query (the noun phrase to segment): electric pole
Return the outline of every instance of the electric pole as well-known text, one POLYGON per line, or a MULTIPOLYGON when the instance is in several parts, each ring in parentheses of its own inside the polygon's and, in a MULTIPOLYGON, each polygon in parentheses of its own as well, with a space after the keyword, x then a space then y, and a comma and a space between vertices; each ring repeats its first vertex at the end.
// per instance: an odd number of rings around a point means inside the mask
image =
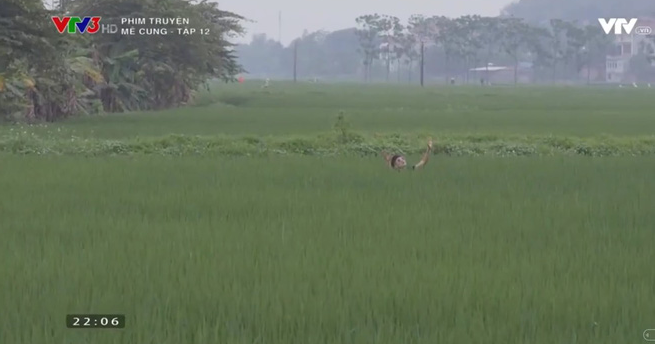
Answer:
POLYGON ((293 77, 294 83, 297 82, 297 50, 298 40, 297 38, 294 42, 294 52, 293 73, 293 77))
POLYGON ((420 84, 422 88, 424 85, 424 44, 423 40, 421 40, 420 53, 420 84))

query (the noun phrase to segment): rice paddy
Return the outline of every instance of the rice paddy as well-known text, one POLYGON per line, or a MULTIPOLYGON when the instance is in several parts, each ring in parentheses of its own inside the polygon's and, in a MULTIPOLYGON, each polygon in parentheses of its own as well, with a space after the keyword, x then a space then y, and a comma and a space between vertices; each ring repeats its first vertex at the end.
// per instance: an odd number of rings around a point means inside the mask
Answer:
POLYGON ((0 306, 0 344, 91 343, 100 344, 315 343, 638 343, 645 329, 655 328, 655 249, 655 183, 654 116, 648 111, 652 97, 647 90, 528 88, 433 88, 337 85, 274 85, 269 91, 246 85, 217 86, 212 94, 203 94, 205 105, 158 112, 80 118, 46 126, 0 126, 0 306), (448 147, 435 153, 423 171, 395 173, 386 168, 382 159, 365 150, 383 147, 405 149, 411 163, 418 160, 427 136, 448 147), (122 313, 128 318, 124 329, 66 329, 64 316, 71 313, 122 313), (531 154, 498 154, 491 146, 505 142, 535 146, 531 154), (350 140, 339 141, 333 129, 338 112, 346 115, 350 140), (582 154, 576 146, 602 147, 612 154, 582 154), (545 138, 572 145, 557 150, 545 138), (311 150, 297 150, 287 143, 312 145, 311 150))

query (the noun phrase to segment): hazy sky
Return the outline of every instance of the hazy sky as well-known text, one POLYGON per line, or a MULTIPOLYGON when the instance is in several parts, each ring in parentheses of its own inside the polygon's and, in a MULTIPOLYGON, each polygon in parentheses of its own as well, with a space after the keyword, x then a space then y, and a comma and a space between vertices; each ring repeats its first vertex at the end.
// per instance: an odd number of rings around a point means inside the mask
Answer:
POLYGON ((394 15, 405 21, 411 14, 442 15, 453 17, 469 14, 476 14, 493 16, 498 15, 502 7, 513 1, 509 0, 471 0, 458 2, 439 0, 435 1, 425 0, 333 0, 329 1, 297 0, 218 0, 221 9, 231 11, 251 19, 255 23, 246 23, 248 34, 242 41, 248 42, 253 33, 265 33, 273 39, 278 39, 278 13, 282 11, 282 25, 281 34, 282 42, 286 45, 295 38, 301 35, 305 28, 310 32, 322 29, 332 31, 355 26, 355 18, 360 15, 376 13, 394 15))

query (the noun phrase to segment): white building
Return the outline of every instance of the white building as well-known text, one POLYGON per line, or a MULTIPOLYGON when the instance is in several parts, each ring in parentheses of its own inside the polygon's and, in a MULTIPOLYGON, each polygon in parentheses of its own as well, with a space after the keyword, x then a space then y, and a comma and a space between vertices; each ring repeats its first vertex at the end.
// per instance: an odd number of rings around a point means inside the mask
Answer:
MULTIPOLYGON (((490 63, 488 66, 485 66, 469 69, 469 80, 476 84, 479 80, 483 80, 485 83, 492 84, 510 84, 514 83, 515 74, 513 66, 496 66, 490 63)), ((516 83, 531 83, 533 80, 533 76, 532 63, 526 62, 520 62, 516 74, 516 83)))
MULTIPOLYGON (((613 83, 631 83, 635 81, 635 76, 630 74, 630 59, 636 55, 643 52, 649 55, 655 55, 655 41, 653 35, 642 35, 636 34, 633 30, 632 34, 615 35, 614 50, 606 57, 606 81, 613 83)), ((655 19, 651 18, 639 18, 635 27, 644 26, 650 27, 655 31, 655 19)))

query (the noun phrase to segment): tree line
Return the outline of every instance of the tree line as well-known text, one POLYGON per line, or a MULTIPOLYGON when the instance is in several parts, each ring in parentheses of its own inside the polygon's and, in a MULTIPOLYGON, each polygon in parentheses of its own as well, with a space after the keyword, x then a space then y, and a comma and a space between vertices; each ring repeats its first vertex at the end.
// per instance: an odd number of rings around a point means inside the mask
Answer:
POLYGON ((36 121, 52 121, 76 114, 158 109, 180 106, 190 101, 194 93, 211 79, 233 80, 242 69, 238 64, 231 38, 243 33, 242 16, 220 9, 216 3, 206 1, 192 2, 181 0, 63 0, 53 10, 47 9, 41 0, 0 0, 0 119, 36 121), (61 34, 56 31, 50 16, 67 15, 82 16, 102 15, 102 24, 117 23, 120 18, 135 17, 143 18, 166 17, 189 18, 192 27, 211 29, 208 35, 176 35, 126 36, 118 34, 61 34))
POLYGON ((361 53, 364 57, 365 76, 368 80, 370 73, 366 70, 371 67, 375 60, 381 60, 385 64, 386 79, 388 80, 392 63, 399 67, 404 64, 410 70, 420 55, 424 53, 425 45, 434 46, 441 50, 446 70, 450 63, 457 62, 459 71, 466 77, 470 68, 490 65, 493 61, 508 62, 514 68, 514 82, 516 82, 519 62, 523 61, 530 62, 539 75, 555 78, 559 75, 577 75, 585 66, 589 70, 600 62, 604 64, 607 51, 611 46, 612 40, 595 24, 580 25, 575 22, 556 19, 551 21, 546 25, 530 25, 521 18, 509 17, 486 17, 475 15, 467 15, 452 19, 442 16, 427 17, 422 15, 411 16, 405 25, 397 17, 385 15, 373 14, 356 18, 358 27, 356 32, 359 40, 361 53))
MULTIPOLYGON (((489 17, 470 15, 453 18, 438 16, 413 15, 404 23, 394 15, 370 14, 356 18, 355 27, 338 31, 306 33, 286 47, 264 35, 256 35, 251 43, 238 46, 240 59, 246 70, 258 76, 289 77, 293 72, 295 58, 297 67, 297 74, 305 78, 323 77, 328 78, 340 77, 360 80, 415 81, 420 75, 421 65, 427 77, 456 76, 467 79, 471 68, 495 65, 511 66, 517 72, 521 63, 529 64, 536 82, 570 81, 591 82, 591 70, 604 70, 607 55, 615 52, 614 37, 603 32, 597 21, 585 21, 554 19, 538 23, 532 23, 517 17, 507 16, 489 17), (422 54, 424 63, 420 63, 422 54)), ((642 46, 642 55, 651 55, 650 47, 642 46)))

